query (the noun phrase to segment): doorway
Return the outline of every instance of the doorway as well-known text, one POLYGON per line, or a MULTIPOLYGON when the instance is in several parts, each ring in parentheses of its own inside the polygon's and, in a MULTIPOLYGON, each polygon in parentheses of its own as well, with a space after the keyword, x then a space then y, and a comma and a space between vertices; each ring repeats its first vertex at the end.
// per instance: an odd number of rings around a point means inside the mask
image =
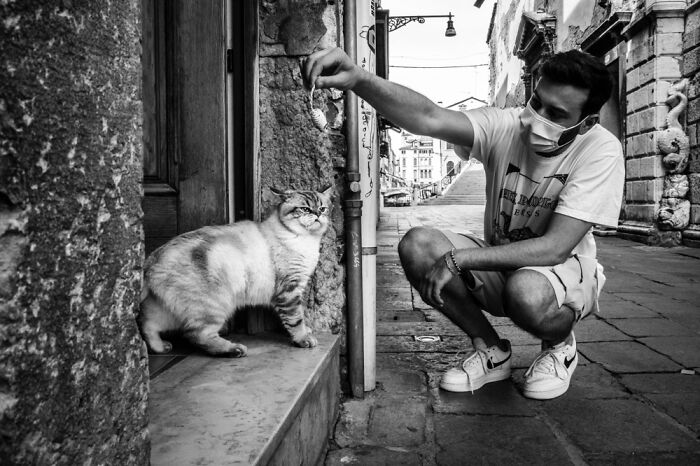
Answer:
POLYGON ((150 252, 174 236, 207 225, 222 224, 255 216, 256 171, 255 122, 257 90, 253 84, 257 79, 257 21, 245 21, 257 13, 256 1, 230 1, 190 2, 183 0, 142 1, 143 34, 142 51, 143 74, 144 138, 143 164, 144 170, 144 197, 143 204, 146 253, 150 252))

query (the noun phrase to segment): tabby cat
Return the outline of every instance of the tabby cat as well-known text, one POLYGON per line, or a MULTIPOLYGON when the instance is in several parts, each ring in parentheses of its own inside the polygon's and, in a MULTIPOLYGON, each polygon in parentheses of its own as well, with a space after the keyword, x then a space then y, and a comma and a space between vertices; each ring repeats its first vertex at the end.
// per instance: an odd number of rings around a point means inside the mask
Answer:
POLYGON ((220 337, 219 332, 236 310, 247 305, 272 305, 295 344, 301 347, 313 347, 318 343, 304 323, 303 292, 318 262, 321 237, 328 227, 331 202, 331 187, 322 192, 306 191, 274 191, 282 200, 263 222, 243 221, 223 226, 209 226, 177 236, 154 251, 146 261, 139 321, 141 332, 151 351, 155 353, 168 353, 173 345, 161 339, 161 333, 177 332, 210 354, 235 357, 245 356, 248 348, 220 337))

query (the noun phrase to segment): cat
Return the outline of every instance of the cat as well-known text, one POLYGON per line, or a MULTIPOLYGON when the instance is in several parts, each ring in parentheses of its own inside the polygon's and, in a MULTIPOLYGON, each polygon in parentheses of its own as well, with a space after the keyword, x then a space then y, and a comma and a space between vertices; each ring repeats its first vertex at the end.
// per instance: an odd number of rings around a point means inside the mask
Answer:
POLYGON ((308 348, 316 346, 318 342, 304 323, 303 292, 318 262, 321 238, 328 228, 332 187, 321 192, 307 191, 282 191, 270 189, 282 199, 263 222, 255 222, 246 220, 227 225, 205 227, 179 235, 154 251, 145 262, 139 319, 140 331, 152 353, 168 353, 173 346, 161 338, 161 333, 176 332, 211 355, 241 357, 247 354, 246 346, 222 338, 219 333, 236 311, 245 305, 272 305, 296 345, 308 348))

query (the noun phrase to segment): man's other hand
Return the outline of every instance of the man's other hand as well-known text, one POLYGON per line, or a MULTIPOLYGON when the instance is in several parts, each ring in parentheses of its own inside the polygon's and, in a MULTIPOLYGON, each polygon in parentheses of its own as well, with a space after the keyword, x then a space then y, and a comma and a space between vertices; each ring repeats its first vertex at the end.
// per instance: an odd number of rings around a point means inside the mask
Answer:
POLYGON ((444 304, 441 294, 443 288, 455 275, 449 270, 445 261, 445 257, 442 256, 435 261, 433 265, 428 271, 420 286, 419 292, 424 302, 435 308, 441 308, 444 304))
POLYGON ((339 48, 329 48, 313 53, 304 60, 302 64, 302 75, 305 85, 309 90, 314 83, 316 88, 335 88, 341 90, 352 89, 357 83, 362 71, 350 58, 344 51, 339 48))

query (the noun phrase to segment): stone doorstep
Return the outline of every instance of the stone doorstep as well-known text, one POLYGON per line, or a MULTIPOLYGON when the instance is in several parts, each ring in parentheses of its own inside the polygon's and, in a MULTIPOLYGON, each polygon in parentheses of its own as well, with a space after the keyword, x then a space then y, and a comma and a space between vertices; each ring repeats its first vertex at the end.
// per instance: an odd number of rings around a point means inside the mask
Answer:
POLYGON ((309 349, 293 347, 287 337, 274 334, 236 335, 235 339, 249 348, 245 358, 215 358, 199 353, 192 354, 151 381, 149 405, 151 448, 151 464, 271 464, 279 461, 280 451, 286 444, 295 443, 295 449, 307 451, 291 453, 307 462, 311 456, 318 461, 331 435, 339 400, 339 336, 319 332, 317 348, 309 349), (315 444, 301 446, 284 437, 299 435, 299 431, 304 432, 304 442, 315 444), (318 432, 314 438, 307 432, 318 432))

